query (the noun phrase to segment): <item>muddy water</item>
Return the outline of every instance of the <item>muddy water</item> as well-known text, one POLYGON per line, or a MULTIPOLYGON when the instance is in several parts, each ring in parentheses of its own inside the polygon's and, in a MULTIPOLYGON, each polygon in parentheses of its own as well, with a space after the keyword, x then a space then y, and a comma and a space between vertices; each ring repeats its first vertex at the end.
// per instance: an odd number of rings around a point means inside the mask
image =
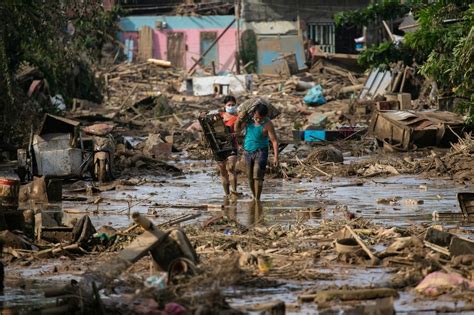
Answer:
MULTIPOLYGON (((186 175, 176 178, 162 178, 148 177, 149 183, 135 187, 123 186, 118 190, 101 193, 103 201, 98 205, 74 202, 63 202, 63 209, 67 212, 65 217, 70 217, 72 212, 88 212, 96 226, 109 224, 115 227, 122 227, 132 223, 127 213, 134 211, 156 213, 155 222, 160 223, 178 215, 200 211, 205 216, 215 214, 218 205, 224 205, 228 214, 236 216, 243 224, 251 224, 257 221, 286 224, 295 222, 297 218, 295 211, 321 207, 325 208, 324 217, 329 218, 343 215, 338 209, 344 206, 356 215, 371 219, 379 223, 402 226, 417 222, 432 222, 432 212, 460 212, 456 199, 456 192, 469 190, 464 186, 457 186, 450 181, 425 179, 406 176, 379 177, 365 180, 362 186, 355 186, 351 179, 344 178, 326 182, 319 177, 309 180, 299 180, 287 181, 279 179, 266 180, 262 199, 262 209, 254 209, 250 200, 249 190, 244 180, 239 189, 244 194, 235 202, 228 202, 224 199, 221 185, 212 165, 206 165, 194 170, 189 170, 189 164, 179 165, 188 168, 186 175), (392 204, 376 203, 380 199, 390 199, 395 197, 401 199, 392 204), (200 209, 202 205, 212 205, 207 212, 200 209), (185 208, 173 205, 185 205, 185 208), (416 201, 423 204, 412 204, 416 201), (94 215, 95 210, 100 215, 94 215)), ((317 224, 317 221, 307 223, 317 224)), ((459 223, 468 226, 472 224, 459 223)))
MULTIPOLYGON (((250 225, 257 223, 271 225, 276 223, 285 224, 294 224, 297 220, 296 212, 310 208, 324 208, 322 218, 327 219, 343 217, 342 207, 360 216, 391 226, 406 226, 416 222, 431 223, 433 211, 444 212, 460 212, 456 199, 456 192, 469 190, 463 186, 458 186, 449 181, 433 180, 407 176, 378 177, 364 180, 362 186, 356 186, 352 179, 344 178, 325 181, 320 178, 287 181, 279 179, 268 179, 265 183, 261 208, 256 206, 250 201, 249 190, 244 181, 239 189, 244 194, 232 203, 223 198, 221 184, 211 163, 195 167, 189 162, 176 164, 186 170, 184 176, 161 178, 150 176, 146 178, 148 183, 138 186, 122 186, 117 190, 100 193, 103 199, 98 205, 87 202, 64 201, 62 206, 66 220, 88 214, 96 227, 108 225, 118 228, 131 224, 130 212, 151 213, 154 223, 161 223, 179 215, 194 213, 202 213, 198 220, 202 221, 211 216, 222 213, 217 206, 223 205, 227 215, 233 216, 243 224, 250 225), (390 199, 396 197, 402 197, 393 204, 381 204, 376 201, 380 199, 390 199), (207 209, 203 209, 202 205, 213 205, 207 209), (423 202, 415 205, 413 200, 423 202)), ((377 269, 349 268, 342 266, 338 269, 336 280, 287 283, 276 288, 247 291, 237 288, 225 291, 232 305, 237 306, 258 302, 281 299, 290 304, 295 303, 298 292, 305 288, 325 288, 332 285, 379 286, 387 282, 391 272, 386 269, 377 269)), ((40 281, 29 286, 19 287, 11 284, 12 270, 7 270, 7 292, 0 300, 10 305, 46 302, 38 298, 39 290, 43 281, 49 282, 59 280, 44 278, 40 270, 31 270, 26 268, 18 271, 22 276, 40 281)), ((418 307, 411 293, 405 293, 395 303, 396 309, 400 311, 426 310, 418 307)), ((455 222, 442 222, 447 225, 464 226, 473 230, 473 223, 455 222)), ((303 311, 311 313, 315 305, 304 305, 303 309, 295 310, 296 313, 303 311)), ((318 225, 321 219, 310 219, 305 223, 318 225)), ((92 200, 97 198, 79 194, 92 200)), ((335 273, 331 268, 327 273, 335 273)))
POLYGON ((5 267, 5 288, 3 292, 0 296, 0 305, 2 310, 12 309, 21 314, 30 314, 38 311, 41 306, 48 305, 55 305, 57 299, 53 298, 45 298, 44 293, 45 289, 50 289, 54 287, 60 287, 72 280, 80 280, 80 275, 55 274, 51 271, 63 263, 57 259, 55 261, 51 261, 43 265, 30 266, 22 269, 5 267))

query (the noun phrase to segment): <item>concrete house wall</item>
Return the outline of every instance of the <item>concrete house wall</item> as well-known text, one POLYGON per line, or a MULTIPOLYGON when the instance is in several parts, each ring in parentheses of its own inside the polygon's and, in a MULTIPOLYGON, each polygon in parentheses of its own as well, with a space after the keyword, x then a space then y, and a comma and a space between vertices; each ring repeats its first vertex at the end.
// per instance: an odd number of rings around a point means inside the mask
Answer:
POLYGON ((341 11, 351 10, 365 7, 372 2, 369 0, 303 0, 294 1, 282 0, 242 0, 242 17, 247 21, 257 22, 281 20, 292 21, 296 21, 299 13, 300 20, 307 22, 327 21, 331 21, 334 14, 341 11))
POLYGON ((255 24, 272 22, 287 21, 297 23, 299 17, 300 27, 304 39, 311 39, 320 44, 323 51, 331 53, 337 52, 350 53, 355 53, 355 49, 354 38, 361 37, 361 28, 345 29, 336 29, 333 18, 336 13, 344 11, 363 8, 370 4, 370 0, 334 0, 330 1, 318 0, 300 0, 296 1, 274 0, 242 0, 241 16, 247 23, 252 22, 255 24))
MULTIPOLYGON (((134 47, 127 53, 132 55, 132 59, 136 61, 140 39, 139 32, 142 27, 147 26, 153 29, 152 58, 167 60, 170 54, 168 51, 168 34, 174 32, 183 32, 185 47, 180 53, 184 54, 185 64, 185 68, 189 70, 201 54, 201 32, 216 32, 217 38, 234 19, 234 16, 129 16, 121 19, 120 24, 122 31, 120 35, 121 41, 134 47), (161 23, 162 27, 156 27, 161 23)), ((237 48, 237 25, 235 22, 220 39, 217 44, 217 56, 218 64, 216 64, 216 71, 228 71, 235 70, 235 56, 237 48)))

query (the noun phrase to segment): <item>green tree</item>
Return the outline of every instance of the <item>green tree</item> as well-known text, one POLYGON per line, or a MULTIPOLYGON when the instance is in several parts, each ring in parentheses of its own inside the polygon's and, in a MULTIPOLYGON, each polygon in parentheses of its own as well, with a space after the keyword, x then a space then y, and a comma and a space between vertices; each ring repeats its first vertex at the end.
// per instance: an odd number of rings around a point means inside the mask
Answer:
POLYGON ((437 82, 440 92, 445 95, 453 95, 463 100, 457 109, 461 112, 469 114, 471 123, 474 117, 474 101, 473 97, 474 83, 474 74, 472 69, 474 44, 473 38, 474 12, 474 6, 468 1, 439 1, 418 11, 416 15, 419 26, 418 31, 405 35, 405 44, 424 58, 420 69, 420 73, 437 82))
POLYGON ((460 112, 468 113, 472 122, 474 115, 474 101, 473 97, 474 81, 474 72, 471 67, 474 61, 473 44, 474 6, 471 1, 459 0, 443 0, 428 4, 418 0, 407 4, 400 4, 395 1, 391 1, 380 4, 372 5, 365 9, 346 12, 339 15, 336 20, 340 23, 359 23, 366 24, 379 18, 400 17, 408 10, 412 10, 418 24, 418 29, 414 32, 405 34, 403 43, 396 46, 390 42, 386 42, 374 47, 370 47, 360 54, 358 61, 366 67, 386 67, 391 63, 402 61, 407 65, 411 65, 414 60, 421 65, 420 73, 429 78, 436 81, 441 92, 445 95, 454 95, 463 100, 458 108, 460 112))
POLYGON ((44 1, 30 0, 2 0, 0 6, 0 139, 12 143, 18 142, 23 135, 20 130, 25 131, 29 130, 28 124, 34 123, 35 118, 41 117, 42 112, 52 110, 43 107, 27 99, 14 78, 15 73, 22 64, 28 65, 38 68, 44 75, 48 83, 52 95, 61 93, 68 102, 75 97, 97 101, 101 99, 99 86, 94 77, 92 70, 93 63, 98 61, 102 46, 113 37, 118 29, 116 25, 120 11, 117 7, 108 13, 103 10, 99 1, 87 0, 48 0, 44 1))

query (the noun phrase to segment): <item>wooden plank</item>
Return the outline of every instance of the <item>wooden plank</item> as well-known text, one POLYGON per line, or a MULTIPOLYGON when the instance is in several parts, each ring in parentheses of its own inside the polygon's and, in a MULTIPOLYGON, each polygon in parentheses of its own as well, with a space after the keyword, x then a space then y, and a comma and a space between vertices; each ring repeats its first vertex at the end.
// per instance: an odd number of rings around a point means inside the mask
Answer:
POLYGON ((374 288, 372 289, 352 289, 344 290, 346 289, 336 290, 327 290, 316 293, 315 300, 316 303, 324 303, 333 300, 337 299, 342 301, 355 300, 363 300, 383 298, 390 297, 397 297, 399 296, 397 291, 391 288, 374 288))
POLYGON ((345 225, 345 227, 352 235, 357 242, 368 255, 373 263, 375 264, 375 263, 379 262, 379 258, 374 255, 371 251, 360 238, 355 232, 349 225, 345 225))
POLYGON ((433 250, 441 253, 448 256, 450 255, 450 253, 448 249, 435 244, 431 243, 427 241, 424 241, 424 245, 427 247, 432 249, 433 250))
POLYGON ((340 59, 353 60, 357 60, 359 56, 358 54, 351 54, 333 53, 325 53, 325 57, 331 59, 340 59))
POLYGON ((139 33, 138 50, 138 54, 139 60, 144 61, 149 60, 147 59, 153 58, 153 29, 147 26, 143 26, 140 30, 139 33))
POLYGON ((156 247, 167 237, 168 233, 161 235, 160 237, 156 235, 149 231, 145 231, 145 232, 137 237, 131 244, 121 251, 118 257, 127 261, 133 263, 137 261, 141 258, 145 256, 150 250, 156 247))
POLYGON ((469 239, 458 237, 454 237, 451 241, 449 248, 449 252, 451 253, 451 256, 470 255, 474 255, 474 241, 469 239))
POLYGON ((173 33, 168 33, 167 38, 167 52, 168 60, 172 63, 174 67, 179 68, 185 68, 185 60, 184 56, 185 52, 185 48, 184 33, 182 32, 171 32, 173 33))
POLYGON ((457 194, 457 196, 458 202, 463 214, 466 216, 474 215, 474 193, 465 192, 461 192, 457 194))

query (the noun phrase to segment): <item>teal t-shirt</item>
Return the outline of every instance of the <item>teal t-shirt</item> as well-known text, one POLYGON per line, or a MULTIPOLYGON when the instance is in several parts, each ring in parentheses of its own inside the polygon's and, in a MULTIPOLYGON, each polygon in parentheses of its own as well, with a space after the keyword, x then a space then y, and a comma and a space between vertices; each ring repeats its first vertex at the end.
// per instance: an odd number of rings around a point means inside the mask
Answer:
POLYGON ((264 119, 261 124, 257 125, 254 124, 254 120, 249 122, 246 128, 246 132, 244 142, 244 150, 251 152, 255 151, 259 149, 268 148, 269 142, 269 137, 263 135, 263 128, 268 119, 264 119))

